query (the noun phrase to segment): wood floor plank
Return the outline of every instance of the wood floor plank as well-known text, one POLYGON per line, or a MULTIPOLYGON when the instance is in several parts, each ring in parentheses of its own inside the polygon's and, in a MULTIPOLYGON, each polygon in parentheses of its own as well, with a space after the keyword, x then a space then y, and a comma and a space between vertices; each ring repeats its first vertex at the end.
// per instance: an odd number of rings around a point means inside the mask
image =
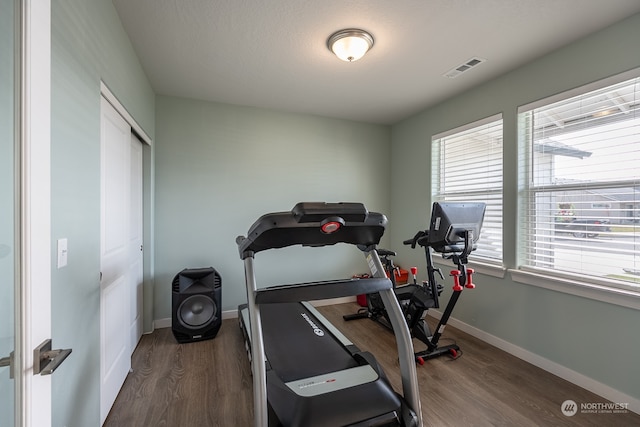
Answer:
MULTIPOLYGON (((570 399, 578 403, 606 403, 604 399, 452 327, 448 326, 440 344, 453 339, 460 347, 463 355, 455 361, 447 356, 427 361, 424 366, 417 366, 423 417, 427 426, 599 426, 640 426, 640 416, 631 412, 611 414, 578 413, 570 418, 561 413, 561 403, 570 399)), ((252 379, 243 341, 236 319, 225 320, 216 339, 195 343, 177 344, 169 327, 143 336, 132 358, 132 369, 104 425, 108 427, 157 426, 176 427, 249 426, 253 424, 252 379)), ((357 311, 355 303, 319 307, 323 315, 359 347, 374 354, 396 390, 402 390, 394 336, 383 326, 367 319, 344 322, 342 315, 357 311)), ((424 345, 416 341, 416 349, 424 345)))

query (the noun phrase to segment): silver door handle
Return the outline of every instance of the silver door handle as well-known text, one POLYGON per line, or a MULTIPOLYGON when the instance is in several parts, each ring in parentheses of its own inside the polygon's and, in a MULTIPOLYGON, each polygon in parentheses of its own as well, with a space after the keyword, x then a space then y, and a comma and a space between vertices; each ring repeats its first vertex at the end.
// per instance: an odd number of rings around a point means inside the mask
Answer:
POLYGON ((0 358, 0 367, 4 367, 8 366, 9 368, 9 375, 10 379, 14 379, 14 352, 11 352, 10 355, 11 356, 0 358))
POLYGON ((52 349, 52 339, 47 339, 34 350, 34 375, 51 375, 69 355, 72 351, 72 349, 52 349))

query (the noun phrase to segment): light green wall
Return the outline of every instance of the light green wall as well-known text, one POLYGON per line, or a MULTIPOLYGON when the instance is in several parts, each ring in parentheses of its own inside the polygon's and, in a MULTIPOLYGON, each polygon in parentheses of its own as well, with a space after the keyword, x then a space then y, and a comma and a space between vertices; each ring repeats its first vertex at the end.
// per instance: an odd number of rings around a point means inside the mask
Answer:
POLYGON ((53 390, 52 418, 54 426, 99 426, 99 365, 100 333, 99 327, 100 217, 100 85, 101 78, 149 135, 153 136, 155 129, 154 95, 110 0, 52 0, 52 125, 51 145, 52 295, 52 339, 55 347, 72 348, 73 352, 52 378, 53 390), (56 269, 55 250, 56 240, 63 237, 68 238, 68 267, 56 269))
MULTIPOLYGON (((640 66, 640 14, 627 20, 543 57, 519 69, 431 108, 394 126, 392 130, 393 149, 391 210, 396 226, 390 230, 392 246, 399 252, 399 262, 408 265, 424 265, 422 254, 402 246, 401 241, 410 237, 421 228, 427 228, 431 201, 430 190, 430 140, 433 135, 497 113, 504 113, 504 240, 505 267, 517 268, 517 138, 516 113, 518 106, 640 66)), ((514 282, 508 272, 504 279, 477 274, 478 289, 463 295, 453 315, 459 320, 636 398, 640 399, 640 365, 636 362, 640 350, 640 311, 514 282)))
MULTIPOLYGON (((236 236, 246 233, 252 223, 263 213, 290 210, 298 201, 361 201, 372 211, 389 212, 389 158, 390 128, 384 126, 196 101, 161 96, 156 99, 156 145, 155 310, 155 319, 169 318, 171 314, 170 284, 175 274, 184 268, 214 266, 222 276, 223 310, 235 310, 238 304, 246 302, 243 267, 235 243, 236 236)), ((295 248, 264 252, 256 255, 256 275, 262 285, 344 277, 368 270, 362 254, 353 248, 338 246, 326 249, 307 249, 295 248)))

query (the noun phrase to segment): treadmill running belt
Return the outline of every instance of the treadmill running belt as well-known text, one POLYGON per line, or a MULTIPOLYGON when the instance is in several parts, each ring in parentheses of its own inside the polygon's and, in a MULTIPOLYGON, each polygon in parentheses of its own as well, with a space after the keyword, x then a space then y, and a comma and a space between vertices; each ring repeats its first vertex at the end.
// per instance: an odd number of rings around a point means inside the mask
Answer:
POLYGON ((322 323, 300 303, 278 303, 276 304, 265 304, 260 307, 266 356, 272 368, 276 371, 283 382, 287 382, 338 371, 358 366, 358 364, 340 342, 335 339, 322 323))

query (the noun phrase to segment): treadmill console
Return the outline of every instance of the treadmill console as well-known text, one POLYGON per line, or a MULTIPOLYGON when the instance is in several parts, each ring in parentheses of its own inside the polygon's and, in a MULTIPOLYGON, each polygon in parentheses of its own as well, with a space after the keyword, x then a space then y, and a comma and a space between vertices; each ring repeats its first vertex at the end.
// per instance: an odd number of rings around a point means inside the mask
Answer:
POLYGON ((295 205, 291 211, 270 213, 262 216, 250 227, 246 237, 240 235, 236 240, 242 260, 260 251, 297 245, 310 246, 323 246, 344 243, 367 247, 378 244, 385 230, 387 223, 387 219, 383 214, 375 212, 369 212, 362 203, 339 203, 303 202, 295 205))
POLYGON ((363 203, 352 203, 342 202, 336 203, 314 202, 300 202, 295 205, 292 212, 297 221, 301 223, 314 222, 319 222, 330 216, 338 216, 345 221, 354 222, 363 222, 369 213, 363 203))

